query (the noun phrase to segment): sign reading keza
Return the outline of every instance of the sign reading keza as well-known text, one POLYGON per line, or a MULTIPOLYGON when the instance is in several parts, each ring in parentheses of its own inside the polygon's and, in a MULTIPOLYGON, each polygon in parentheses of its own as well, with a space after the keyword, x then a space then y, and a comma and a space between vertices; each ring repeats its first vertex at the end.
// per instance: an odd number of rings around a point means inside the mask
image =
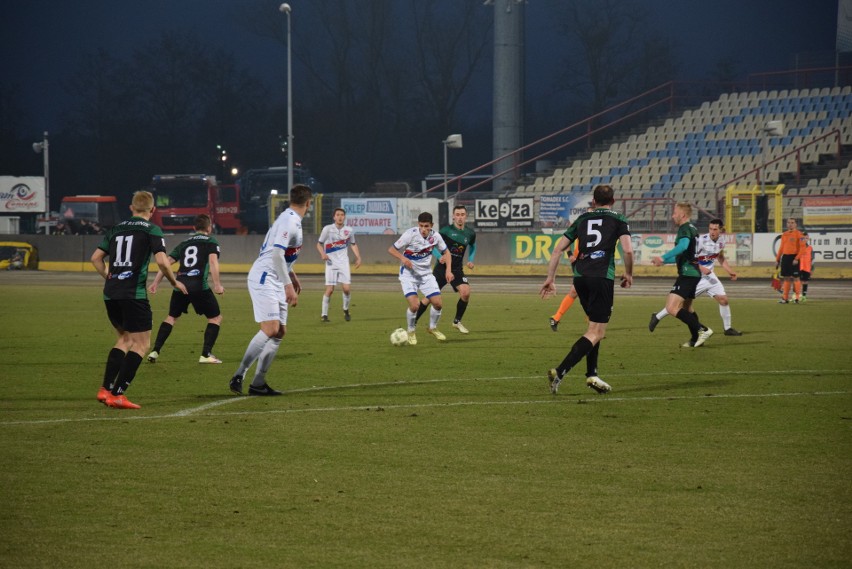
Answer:
POLYGON ((532 227, 534 219, 534 198, 491 198, 489 199, 477 199, 475 203, 476 212, 474 225, 478 228, 515 228, 532 227))

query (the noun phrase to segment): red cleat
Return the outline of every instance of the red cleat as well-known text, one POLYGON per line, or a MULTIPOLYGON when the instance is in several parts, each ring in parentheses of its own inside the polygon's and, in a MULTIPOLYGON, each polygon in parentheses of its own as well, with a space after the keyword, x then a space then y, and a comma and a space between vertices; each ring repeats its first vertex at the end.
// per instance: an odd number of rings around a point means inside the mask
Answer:
POLYGON ((111 393, 110 391, 103 387, 101 387, 98 391, 97 396, 97 400, 102 403, 106 404, 106 401, 108 397, 110 397, 111 393))
POLYGON ((124 395, 120 395, 114 396, 110 394, 105 401, 106 405, 113 408, 124 409, 139 409, 140 405, 135 404, 128 400, 124 395))

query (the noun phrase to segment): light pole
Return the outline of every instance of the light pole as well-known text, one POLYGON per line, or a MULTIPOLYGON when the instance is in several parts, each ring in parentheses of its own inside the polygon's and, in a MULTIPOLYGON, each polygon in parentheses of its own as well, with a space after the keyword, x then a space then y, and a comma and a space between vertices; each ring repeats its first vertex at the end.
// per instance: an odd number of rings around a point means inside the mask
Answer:
POLYGON ((50 203, 49 180, 49 150, 48 131, 45 131, 43 135, 43 141, 35 143, 31 146, 36 153, 43 153, 43 164, 45 193, 45 223, 46 221, 45 232, 49 232, 50 203))
POLYGON ((461 134, 453 134, 448 136, 446 140, 442 141, 444 148, 444 202, 446 202, 448 198, 448 153, 447 149, 450 148, 459 149, 463 147, 462 136, 461 134))
POLYGON ((761 169, 761 195, 765 195, 766 177, 766 156, 769 144, 769 139, 772 137, 777 137, 784 136, 784 130, 783 121, 777 120, 767 121, 766 127, 762 130, 765 136, 762 147, 766 145, 767 149, 762 148, 761 151, 762 164, 761 169))
POLYGON ((287 45, 286 49, 287 55, 287 138, 288 192, 293 186, 294 180, 293 137, 292 114, 292 78, 291 47, 291 6, 287 3, 282 3, 279 8, 280 12, 286 14, 287 20, 287 30, 286 39, 287 45))

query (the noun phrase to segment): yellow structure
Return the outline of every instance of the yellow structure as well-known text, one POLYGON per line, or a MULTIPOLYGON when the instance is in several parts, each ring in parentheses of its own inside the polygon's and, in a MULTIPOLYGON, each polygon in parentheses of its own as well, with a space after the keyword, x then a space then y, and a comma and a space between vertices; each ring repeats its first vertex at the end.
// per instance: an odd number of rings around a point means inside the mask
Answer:
MULTIPOLYGON (((319 234, 322 229, 322 214, 323 194, 314 194, 312 200, 311 206, 302 222, 303 230, 307 233, 312 233, 319 234)), ((289 205, 289 196, 286 194, 270 194, 268 211, 269 213, 269 225, 272 226, 277 218, 289 205)))
POLYGON ((728 233, 756 233, 756 218, 758 199, 761 195, 766 195, 768 212, 767 227, 768 232, 783 233, 783 208, 782 204, 784 184, 761 187, 760 185, 744 186, 731 185, 726 190, 726 211, 725 228, 728 233))

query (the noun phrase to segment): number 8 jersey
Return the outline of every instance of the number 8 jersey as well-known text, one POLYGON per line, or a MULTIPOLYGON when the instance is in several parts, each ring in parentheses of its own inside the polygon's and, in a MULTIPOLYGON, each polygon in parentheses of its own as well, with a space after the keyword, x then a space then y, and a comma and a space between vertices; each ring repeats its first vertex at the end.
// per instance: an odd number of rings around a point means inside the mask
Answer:
POLYGON ((615 272, 615 250, 621 236, 630 234, 628 222, 624 216, 607 208, 599 208, 592 211, 584 213, 577 218, 564 234, 567 239, 578 242, 578 251, 577 258, 573 266, 575 277, 596 277, 614 280, 615 272))
POLYGON ((108 231, 98 248, 107 252, 110 261, 108 278, 106 279, 103 291, 105 300, 130 300, 147 298, 146 287, 150 259, 152 254, 167 251, 162 231, 158 226, 140 217, 135 216, 118 224, 108 231))
POLYGON ((208 279, 210 254, 220 255, 220 247, 215 238, 205 233, 195 233, 175 247, 169 255, 171 258, 179 261, 179 266, 176 275, 177 280, 184 283, 189 293, 204 291, 209 289, 208 279))

